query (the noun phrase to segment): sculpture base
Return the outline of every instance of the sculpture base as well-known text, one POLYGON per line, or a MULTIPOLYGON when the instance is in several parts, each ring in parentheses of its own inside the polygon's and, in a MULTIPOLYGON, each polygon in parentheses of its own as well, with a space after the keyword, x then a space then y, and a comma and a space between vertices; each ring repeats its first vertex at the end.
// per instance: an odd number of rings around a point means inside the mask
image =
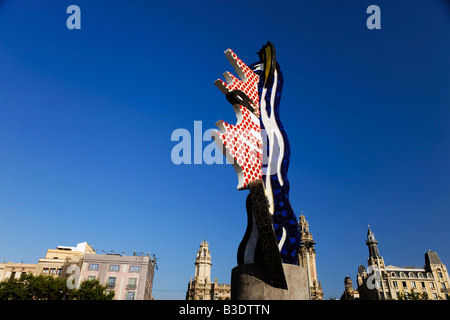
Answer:
POLYGON ((309 300, 309 290, 306 270, 302 267, 289 264, 282 264, 288 288, 287 290, 274 287, 267 283, 264 279, 265 269, 263 264, 244 264, 233 268, 231 279, 231 300, 309 300))

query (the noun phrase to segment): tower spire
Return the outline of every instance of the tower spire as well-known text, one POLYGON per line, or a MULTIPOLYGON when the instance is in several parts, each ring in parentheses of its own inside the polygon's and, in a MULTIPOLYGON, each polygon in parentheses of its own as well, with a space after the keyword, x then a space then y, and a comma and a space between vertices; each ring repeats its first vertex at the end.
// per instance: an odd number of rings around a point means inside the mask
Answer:
POLYGON ((377 258, 381 258, 378 248, 378 242, 375 238, 374 234, 370 228, 370 225, 368 225, 368 229, 367 236, 366 245, 368 246, 369 250, 369 258, 375 259, 377 258))

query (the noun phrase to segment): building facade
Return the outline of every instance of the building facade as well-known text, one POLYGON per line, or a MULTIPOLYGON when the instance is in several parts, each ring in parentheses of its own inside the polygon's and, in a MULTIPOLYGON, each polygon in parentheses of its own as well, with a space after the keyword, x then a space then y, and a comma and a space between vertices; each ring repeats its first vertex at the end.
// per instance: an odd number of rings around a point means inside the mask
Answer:
MULTIPOLYGON (((362 265, 358 268, 357 279, 359 298, 366 300, 394 300, 403 295, 408 296, 412 291, 417 294, 425 295, 429 300, 437 300, 441 299, 450 300, 449 283, 449 277, 446 265, 443 264, 437 253, 430 250, 425 253, 425 263, 424 267, 399 267, 391 265, 386 266, 383 258, 380 254, 377 241, 369 226, 368 230, 366 243, 369 250, 368 267, 367 269, 362 265)), ((341 299, 345 299, 345 293, 341 299)))
POLYGON ((36 274, 38 275, 42 274, 49 275, 56 277, 64 278, 68 277, 67 270, 72 264, 81 268, 85 254, 95 254, 95 250, 86 242, 82 243, 78 243, 75 247, 65 246, 59 246, 55 249, 48 249, 45 257, 39 259, 36 269, 36 274))
POLYGON ((114 291, 115 295, 113 300, 153 300, 152 293, 155 266, 156 264, 155 259, 147 255, 138 255, 128 256, 117 254, 85 254, 77 287, 79 287, 82 281, 98 279, 102 285, 107 285, 107 291, 114 291))
POLYGON ((9 262, 0 264, 0 281, 6 280, 12 277, 19 279, 21 274, 30 273, 34 275, 38 275, 45 274, 63 278, 67 277, 67 268, 71 265, 81 266, 83 259, 85 253, 95 253, 94 249, 86 242, 78 243, 75 247, 63 246, 59 246, 55 249, 48 249, 45 258, 40 258, 37 264, 19 263, 9 262))
POLYGON ((309 224, 306 220, 302 211, 298 222, 301 235, 301 239, 299 253, 298 255, 299 265, 306 269, 307 273, 308 280, 309 286, 309 300, 323 300, 323 293, 320 281, 318 281, 316 262, 316 252, 314 246, 316 244, 313 239, 312 233, 310 233, 309 228, 309 224))
POLYGON ((25 274, 30 273, 36 276, 36 272, 37 264, 20 263, 8 262, 6 263, 1 263, 0 266, 0 281, 3 281, 8 279, 13 278, 19 279, 22 274, 25 274))
POLYGON ((195 262, 195 270, 194 279, 191 278, 188 287, 186 295, 186 300, 229 300, 231 295, 231 284, 219 284, 216 277, 214 282, 211 282, 211 268, 212 264, 211 259, 211 255, 208 242, 205 240, 201 242, 199 250, 198 250, 195 262))
POLYGON ((358 290, 353 288, 353 284, 351 278, 348 276, 347 275, 344 281, 345 287, 345 288, 344 292, 341 298, 341 300, 359 300, 360 298, 358 290))

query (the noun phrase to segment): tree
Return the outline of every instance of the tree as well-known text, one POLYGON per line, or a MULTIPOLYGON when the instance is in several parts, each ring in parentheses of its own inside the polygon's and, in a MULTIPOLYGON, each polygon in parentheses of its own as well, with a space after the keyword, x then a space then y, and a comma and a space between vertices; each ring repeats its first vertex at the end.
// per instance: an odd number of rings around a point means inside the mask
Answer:
POLYGON ((0 283, 0 300, 26 300, 27 296, 25 288, 23 283, 19 282, 16 278, 11 278, 5 281, 1 282, 0 283))
POLYGON ((114 292, 106 293, 106 286, 102 286, 98 280, 89 280, 81 283, 79 289, 68 289, 66 279, 56 278, 50 275, 40 275, 36 276, 30 273, 26 274, 22 274, 19 279, 11 278, 0 283, 0 300, 59 300, 66 299, 89 300, 112 300, 114 296, 114 292))
POLYGON ((398 300, 429 300, 428 294, 426 292, 418 293, 411 289, 409 293, 400 292, 398 296, 398 300))
POLYGON ((114 290, 106 294, 106 286, 101 285, 99 280, 95 279, 96 280, 86 280, 82 282, 77 290, 73 292, 72 297, 77 300, 112 300, 114 297, 114 290))
POLYGON ((70 291, 67 287, 64 280, 53 277, 49 275, 43 275, 35 276, 30 273, 26 274, 22 274, 19 279, 14 278, 10 278, 7 280, 0 283, 0 300, 59 300, 70 291))

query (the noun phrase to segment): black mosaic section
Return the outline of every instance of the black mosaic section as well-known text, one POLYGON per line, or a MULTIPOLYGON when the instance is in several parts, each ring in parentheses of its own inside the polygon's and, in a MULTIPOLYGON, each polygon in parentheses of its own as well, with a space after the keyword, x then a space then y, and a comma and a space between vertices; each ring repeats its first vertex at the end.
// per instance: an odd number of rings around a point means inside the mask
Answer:
POLYGON ((278 247, 278 243, 273 228, 273 224, 271 215, 269 211, 268 203, 265 194, 264 184, 262 180, 257 180, 249 183, 249 187, 251 199, 251 209, 254 216, 259 235, 258 244, 260 246, 263 257, 263 261, 266 267, 266 279, 269 284, 275 287, 280 288, 287 289, 287 285, 282 265, 282 259, 278 247))
MULTIPOLYGON (((247 227, 244 236, 239 245, 237 255, 237 259, 238 265, 240 265, 244 264, 244 259, 245 251, 247 247, 253 228, 257 228, 256 227, 253 223, 253 215, 251 203, 251 195, 250 193, 247 197, 246 201, 247 221, 247 227)), ((258 261, 254 261, 255 263, 258 261)))

